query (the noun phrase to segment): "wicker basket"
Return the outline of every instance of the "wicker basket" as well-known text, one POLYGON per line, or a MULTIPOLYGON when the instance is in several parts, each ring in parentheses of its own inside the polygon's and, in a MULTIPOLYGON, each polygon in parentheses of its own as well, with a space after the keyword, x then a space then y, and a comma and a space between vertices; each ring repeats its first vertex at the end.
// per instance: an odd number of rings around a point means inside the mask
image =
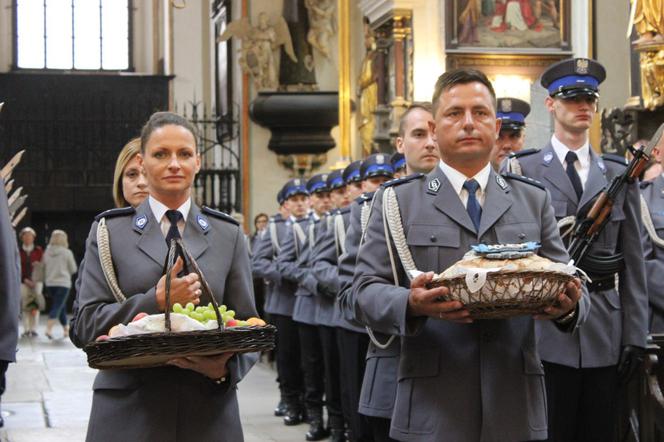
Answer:
POLYGON ((489 273, 484 284, 480 290, 473 292, 469 289, 465 276, 461 275, 451 278, 439 280, 430 284, 430 288, 444 286, 449 288, 450 294, 441 298, 445 301, 460 301, 470 312, 470 316, 474 319, 502 319, 522 315, 528 315, 542 313, 544 308, 554 304, 558 295, 564 291, 567 283, 573 280, 574 276, 560 272, 544 271, 506 271, 489 273))
POLYGON ((213 330, 181 332, 172 332, 170 320, 170 278, 166 278, 166 287, 165 332, 140 334, 113 338, 104 341, 92 342, 85 346, 89 366, 98 369, 147 368, 165 365, 167 361, 178 357, 195 356, 210 356, 228 352, 237 353, 258 352, 274 348, 276 328, 272 325, 256 326, 225 327, 216 301, 205 278, 196 262, 186 249, 181 239, 173 239, 169 249, 166 274, 170 275, 177 256, 182 256, 185 261, 185 271, 191 266, 193 271, 199 275, 203 292, 209 294, 217 317, 218 328, 213 330))

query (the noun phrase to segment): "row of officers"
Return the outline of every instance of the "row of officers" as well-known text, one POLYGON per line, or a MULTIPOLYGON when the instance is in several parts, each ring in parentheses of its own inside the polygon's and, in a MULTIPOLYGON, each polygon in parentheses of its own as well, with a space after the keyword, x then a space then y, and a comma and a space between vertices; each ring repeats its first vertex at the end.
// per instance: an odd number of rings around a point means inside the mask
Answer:
POLYGON ((533 317, 473 321, 467 309, 458 302, 440 301, 447 288, 427 289, 433 275, 459 261, 474 243, 540 242, 540 255, 559 262, 568 262, 566 229, 589 209, 597 195, 628 166, 624 158, 597 154, 589 144, 589 130, 598 109, 599 87, 607 73, 599 63, 589 59, 570 59, 552 65, 540 78, 548 93, 544 103, 554 120, 551 142, 539 149, 522 149, 528 104, 515 98, 498 98, 484 73, 471 69, 450 70, 439 77, 431 104, 415 102, 401 117, 395 155, 374 154, 341 170, 288 181, 278 193, 279 210, 254 245, 252 260, 253 277, 263 278, 267 286, 265 310, 278 328, 276 358, 281 401, 274 412, 288 425, 309 422, 306 440, 363 441, 615 441, 621 389, 642 363, 648 332, 664 332, 664 293, 655 276, 664 266, 664 175, 648 182, 629 184, 614 204, 609 221, 589 251, 594 267, 584 269, 593 282, 569 284, 554 306, 533 317), (395 211, 403 233, 395 235, 392 226, 395 211), (412 262, 404 262, 403 245, 409 249, 412 262), (424 273, 416 277, 406 271, 413 266, 424 273))

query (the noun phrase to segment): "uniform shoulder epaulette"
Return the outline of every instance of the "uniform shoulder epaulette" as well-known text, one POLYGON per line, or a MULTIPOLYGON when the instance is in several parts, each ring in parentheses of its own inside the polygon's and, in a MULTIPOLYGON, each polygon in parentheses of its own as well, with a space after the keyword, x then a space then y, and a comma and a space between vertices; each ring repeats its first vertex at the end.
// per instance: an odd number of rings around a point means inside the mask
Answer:
POLYGON ((130 206, 129 207, 117 208, 107 210, 95 216, 95 220, 98 221, 103 218, 111 218, 121 216, 132 215, 135 213, 135 209, 130 206))
POLYGON ((229 215, 220 211, 215 210, 210 208, 204 205, 201 209, 202 212, 219 219, 229 222, 238 226, 241 224, 235 219, 229 215))
POLYGON ((517 180, 531 185, 539 188, 546 191, 546 187, 540 182, 534 179, 524 176, 511 173, 504 173, 500 175, 507 179, 517 180))
POLYGON ((515 152, 510 153, 508 157, 511 158, 519 158, 533 154, 540 152, 540 149, 534 148, 528 148, 530 149, 526 149, 515 152))
POLYGON ((618 155, 612 154, 605 154, 601 155, 602 160, 613 162, 619 164, 623 166, 627 166, 627 160, 623 157, 618 155))
POLYGON ((350 205, 347 206, 337 210, 336 214, 342 214, 350 212, 351 208, 350 209, 350 205))
POLYGON ((382 184, 381 187, 385 188, 403 184, 411 181, 425 177, 425 175, 421 173, 415 173, 410 175, 396 179, 393 179, 382 184))
POLYGON ((649 181, 641 181, 639 185, 640 189, 644 189, 648 187, 653 184, 653 181, 651 180, 647 180, 649 181))
POLYGON ((372 200, 375 194, 375 192, 367 192, 369 193, 364 193, 357 197, 355 201, 359 204, 361 204, 372 200))

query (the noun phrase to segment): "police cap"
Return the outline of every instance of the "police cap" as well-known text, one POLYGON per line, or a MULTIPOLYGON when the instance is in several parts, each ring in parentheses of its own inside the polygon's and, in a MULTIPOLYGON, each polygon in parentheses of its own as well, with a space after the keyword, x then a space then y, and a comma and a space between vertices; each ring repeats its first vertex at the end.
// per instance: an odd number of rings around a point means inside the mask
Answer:
POLYGON ((329 192, 330 189, 328 188, 327 183, 328 174, 316 174, 309 179, 306 184, 307 191, 311 194, 316 193, 329 192))
POLYGON ((358 160, 351 163, 344 169, 343 174, 343 178, 346 184, 348 184, 361 181, 360 168, 362 161, 358 160))
POLYGON ((556 98, 571 98, 582 95, 599 97, 598 86, 603 82, 606 77, 606 72, 603 66, 599 63, 593 60, 585 58, 574 58, 561 61, 552 65, 542 74, 541 81, 541 85, 548 90, 550 96, 556 98))
POLYGON ((361 179, 364 180, 373 177, 382 176, 392 178, 395 170, 393 169, 388 155, 381 153, 372 154, 363 161, 360 169, 361 179))
POLYGON ((497 118, 502 121, 501 132, 504 130, 520 131, 525 125, 525 118, 530 112, 530 106, 527 102, 520 99, 507 97, 497 99, 497 118))
POLYGON ((404 154, 397 152, 395 153, 394 153, 390 159, 390 164, 391 162, 392 167, 395 172, 406 168, 406 160, 404 154))
POLYGON ((337 170, 334 170, 329 173, 327 179, 327 186, 330 191, 333 190, 344 187, 346 184, 343 178, 343 172, 342 168, 337 170))
POLYGON ((282 190, 282 195, 285 201, 286 200, 296 195, 304 195, 308 197, 309 193, 305 185, 304 179, 296 178, 288 181, 284 186, 282 190))

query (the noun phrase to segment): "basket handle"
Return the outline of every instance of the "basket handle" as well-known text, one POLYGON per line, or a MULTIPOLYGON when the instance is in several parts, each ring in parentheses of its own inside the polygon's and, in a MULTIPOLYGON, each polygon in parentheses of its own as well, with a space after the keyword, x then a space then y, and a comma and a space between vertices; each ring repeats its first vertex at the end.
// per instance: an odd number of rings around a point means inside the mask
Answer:
POLYGON ((207 294, 211 300, 217 319, 219 332, 225 330, 225 325, 219 310, 219 304, 214 296, 208 283, 196 261, 186 248, 181 238, 172 238, 167 259, 166 281, 165 288, 166 296, 165 325, 166 331, 171 331, 170 315, 171 305, 170 298, 171 274, 172 269, 178 256, 181 256, 185 262, 185 270, 187 261, 191 264, 194 273, 198 274, 201 284, 202 292, 207 294))

